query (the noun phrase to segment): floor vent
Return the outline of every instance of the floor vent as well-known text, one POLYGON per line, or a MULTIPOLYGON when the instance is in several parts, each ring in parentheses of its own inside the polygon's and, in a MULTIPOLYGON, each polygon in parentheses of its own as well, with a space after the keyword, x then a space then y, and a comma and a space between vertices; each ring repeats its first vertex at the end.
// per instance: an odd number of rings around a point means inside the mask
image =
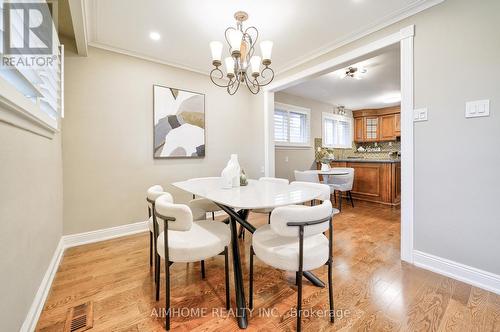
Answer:
POLYGON ((69 309, 65 325, 64 332, 78 332, 85 331, 93 327, 93 307, 92 302, 87 302, 76 306, 69 309))

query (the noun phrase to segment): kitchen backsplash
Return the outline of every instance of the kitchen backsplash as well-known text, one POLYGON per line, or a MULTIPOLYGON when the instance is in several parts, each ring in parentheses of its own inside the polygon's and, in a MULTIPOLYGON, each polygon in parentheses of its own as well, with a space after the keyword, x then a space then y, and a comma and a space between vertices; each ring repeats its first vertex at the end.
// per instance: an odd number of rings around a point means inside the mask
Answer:
MULTIPOLYGON (((332 149, 335 159, 345 159, 351 157, 358 157, 368 159, 392 159, 396 157, 394 155, 390 157, 390 153, 393 152, 399 153, 401 149, 401 141, 392 141, 390 142, 377 142, 375 147, 375 143, 357 143, 353 142, 351 149, 332 149), (357 149, 361 146, 366 150, 376 148, 380 148, 380 152, 364 151, 366 152, 358 152, 357 149)), ((319 154, 318 147, 322 147, 322 138, 315 138, 314 142, 315 144, 315 159, 319 160, 319 154)))

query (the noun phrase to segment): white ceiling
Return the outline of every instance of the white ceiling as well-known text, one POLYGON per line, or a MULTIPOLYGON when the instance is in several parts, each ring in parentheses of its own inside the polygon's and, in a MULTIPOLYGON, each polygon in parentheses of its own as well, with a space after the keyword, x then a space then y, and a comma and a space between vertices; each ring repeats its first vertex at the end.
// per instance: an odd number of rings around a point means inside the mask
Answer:
POLYGON ((225 28, 234 25, 233 13, 242 9, 249 13, 249 19, 244 26, 256 25, 260 33, 260 40, 274 40, 273 65, 276 71, 285 70, 344 43, 376 30, 438 3, 434 0, 318 0, 314 1, 298 0, 117 0, 87 0, 86 11, 86 22, 89 44, 94 46, 108 48, 205 73, 209 72, 211 65, 211 58, 208 43, 213 40, 223 41, 225 28), (160 41, 154 41, 149 38, 150 31, 158 31, 161 36, 160 41))
POLYGON ((394 99, 400 94, 400 51, 399 44, 396 44, 348 64, 345 66, 363 67, 367 70, 362 79, 358 80, 350 78, 341 78, 339 74, 344 71, 341 69, 333 72, 291 87, 281 91, 286 93, 302 97, 319 101, 333 105, 342 105, 349 109, 353 109, 378 108, 390 106, 399 105, 400 101, 394 99))

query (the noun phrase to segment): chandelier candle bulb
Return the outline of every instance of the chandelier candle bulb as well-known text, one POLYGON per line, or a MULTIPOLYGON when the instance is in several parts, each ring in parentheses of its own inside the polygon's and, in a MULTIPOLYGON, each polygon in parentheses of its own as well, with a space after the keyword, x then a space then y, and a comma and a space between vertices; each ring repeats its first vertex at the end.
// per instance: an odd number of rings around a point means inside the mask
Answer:
POLYGON ((255 74, 259 75, 260 72, 261 58, 260 56, 253 56, 250 60, 251 68, 253 76, 255 74))
POLYGON ((273 42, 268 40, 264 41, 263 40, 260 44, 261 52, 263 60, 263 64, 267 66, 268 65, 271 63, 271 57, 273 45, 273 42))
POLYGON ((216 66, 220 66, 221 64, 222 51, 223 45, 221 42, 217 41, 213 41, 210 43, 210 47, 212 55, 213 65, 216 66))
POLYGON ((227 57, 226 56, 225 61, 227 76, 229 77, 233 77, 234 75, 234 59, 231 57, 227 57))
POLYGON ((240 56, 241 44, 242 46, 243 33, 239 30, 230 30, 228 34, 229 43, 231 48, 232 56, 238 57, 240 56))

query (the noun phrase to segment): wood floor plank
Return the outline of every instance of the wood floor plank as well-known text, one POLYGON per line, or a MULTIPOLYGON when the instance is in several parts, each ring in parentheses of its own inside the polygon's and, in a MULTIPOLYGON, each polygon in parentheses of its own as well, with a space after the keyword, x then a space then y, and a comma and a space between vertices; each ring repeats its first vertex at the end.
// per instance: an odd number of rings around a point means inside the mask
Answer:
MULTIPOLYGON (((303 280, 303 310, 308 313, 302 319, 303 331, 500 331, 500 296, 413 266, 400 261, 400 209, 363 202, 356 202, 356 207, 344 206, 342 213, 334 218, 334 275, 335 324, 329 324, 328 314, 328 290, 315 287, 303 280)), ((153 270, 149 267, 149 234, 143 233, 127 237, 71 248, 65 252, 37 326, 37 331, 50 332, 62 331, 68 308, 92 300, 94 304, 94 328, 90 331, 164 331, 164 288, 159 303, 154 300, 153 270)), ((225 311, 224 257, 217 257, 206 261, 207 279, 201 280, 200 263, 172 264, 172 308, 188 310, 189 314, 175 313, 172 318, 172 331, 239 331, 233 312, 225 311), (201 308, 207 312, 196 312, 201 308)), ((297 290, 294 273, 276 270, 255 259, 254 276, 254 310, 250 315, 248 331, 295 331, 297 290)), ((240 242, 245 290, 248 299, 248 260, 251 235, 247 234, 245 240, 240 242)), ((250 222, 258 227, 267 223, 267 216, 251 213, 250 222)), ((323 267, 314 271, 322 280, 327 281, 327 268, 323 267)), ((231 271, 231 302, 234 309, 235 298, 231 271)), ((164 286, 164 276, 162 272, 160 285, 164 286)))

